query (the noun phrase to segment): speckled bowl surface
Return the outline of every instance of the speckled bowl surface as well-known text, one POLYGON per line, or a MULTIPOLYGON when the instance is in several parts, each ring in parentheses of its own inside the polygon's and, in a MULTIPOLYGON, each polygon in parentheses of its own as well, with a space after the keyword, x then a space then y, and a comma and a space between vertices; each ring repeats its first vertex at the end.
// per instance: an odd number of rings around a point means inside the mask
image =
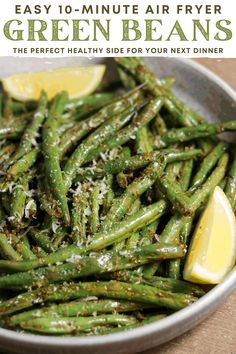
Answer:
MULTIPOLYGON (((87 337, 54 337, 22 334, 0 328, 0 349, 8 349, 11 353, 58 354, 101 354, 136 353, 161 344, 181 334, 195 326, 212 313, 236 287, 236 269, 234 269, 221 284, 215 287, 195 303, 184 309, 158 322, 125 332, 103 336, 87 337)), ((204 116, 211 122, 228 120, 236 116, 236 94, 223 81, 201 66, 190 60, 184 59, 146 58, 148 65, 161 77, 168 75, 174 75, 176 79, 175 91, 181 99, 204 116)), ((17 72, 47 69, 63 66, 74 66, 81 63, 86 64, 107 61, 109 77, 114 76, 114 67, 111 60, 97 59, 92 60, 75 58, 47 59, 34 59, 29 58, 23 59, 7 57, 0 59, 0 78, 17 72)), ((229 134, 224 136, 231 141, 235 141, 235 135, 229 134)))

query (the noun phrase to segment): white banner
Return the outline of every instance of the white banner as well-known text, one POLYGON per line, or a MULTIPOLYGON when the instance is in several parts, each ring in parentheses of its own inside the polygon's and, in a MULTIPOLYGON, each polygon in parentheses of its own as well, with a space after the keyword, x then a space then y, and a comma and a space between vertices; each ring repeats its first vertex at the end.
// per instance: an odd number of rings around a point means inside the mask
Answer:
POLYGON ((103 57, 116 56, 157 56, 180 57, 210 57, 219 58, 236 57, 236 2, 232 0, 112 0, 75 0, 61 1, 53 0, 49 1, 41 0, 9 0, 0 2, 0 56, 41 57, 84 56, 92 57, 97 56, 103 57))

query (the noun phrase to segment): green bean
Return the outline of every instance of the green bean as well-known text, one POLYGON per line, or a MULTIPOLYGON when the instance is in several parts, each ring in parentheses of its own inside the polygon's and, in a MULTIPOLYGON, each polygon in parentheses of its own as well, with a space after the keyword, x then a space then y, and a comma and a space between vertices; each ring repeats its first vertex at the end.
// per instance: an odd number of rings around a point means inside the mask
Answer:
POLYGON ((10 221, 11 225, 17 229, 24 228, 24 223, 22 220, 24 216, 25 212, 26 198, 27 198, 26 194, 28 190, 29 181, 29 177, 24 175, 19 179, 18 184, 14 187, 12 195, 10 209, 11 209, 10 216, 8 219, 10 221))
POLYGON ((134 78, 121 67, 118 66, 117 69, 120 79, 122 83, 122 84, 126 90, 130 90, 135 88, 136 86, 136 82, 134 78))
POLYGON ((163 167, 163 161, 156 161, 158 162, 151 163, 144 171, 141 176, 137 178, 127 187, 125 191, 120 197, 115 199, 110 209, 102 223, 102 230, 106 230, 110 228, 116 222, 120 221, 123 216, 124 216, 135 200, 141 196, 155 181, 160 173, 162 173, 163 167))
POLYGON ((50 252, 43 257, 30 261, 28 261, 11 263, 1 260, 0 261, 0 269, 5 271, 12 272, 22 272, 34 269, 52 264, 61 263, 72 257, 76 258, 76 256, 80 256, 86 251, 82 249, 76 245, 71 245, 64 248, 60 248, 56 251, 52 246, 49 238, 47 238, 47 233, 41 232, 33 228, 29 230, 29 235, 41 248, 40 244, 45 248, 46 252, 50 252))
POLYGON ((4 98, 3 113, 4 120, 8 121, 12 121, 13 117, 12 102, 12 98, 8 95, 7 94, 4 98))
MULTIPOLYGON (((162 242, 179 242, 179 234, 185 223, 187 217, 183 217, 177 213, 175 214, 174 214, 165 227, 162 233, 158 239, 162 242)), ((187 177, 184 175, 183 175, 181 183, 181 188, 183 191, 187 190, 190 180, 190 178, 193 166, 192 163, 192 160, 187 161, 191 163, 189 166, 185 166, 187 169, 186 173, 187 177), (185 182, 185 177, 186 177, 186 181, 185 182)))
POLYGON ((139 245, 142 246, 147 245, 152 243, 154 238, 155 238, 156 233, 158 225, 159 225, 160 219, 157 219, 152 223, 147 226, 140 231, 141 237, 139 245))
POLYGON ((90 95, 89 95, 82 97, 70 99, 65 105, 65 110, 73 111, 78 110, 84 106, 98 107, 102 104, 103 105, 107 105, 115 96, 114 94, 109 92, 104 92, 106 93, 97 93, 90 95))
POLYGON ((155 136, 151 139, 151 143, 154 149, 167 147, 169 145, 181 142, 185 142, 199 138, 214 136, 223 132, 230 131, 236 131, 236 121, 227 121, 229 122, 210 124, 203 124, 195 126, 169 130, 161 136, 155 136))
POLYGON ((222 179, 220 183, 218 185, 222 190, 226 190, 225 189, 227 182, 227 177, 224 177, 224 179, 222 179))
POLYGON ((215 165, 219 159, 223 154, 226 150, 228 146, 225 142, 221 142, 217 144, 217 145, 204 159, 198 171, 195 175, 193 179, 191 187, 191 191, 193 191, 197 188, 206 180, 207 176, 207 175, 215 165))
POLYGON ((21 260, 21 256, 15 251, 8 239, 6 235, 2 233, 0 233, 0 253, 3 259, 13 260, 16 261, 21 260))
POLYGON ((14 326, 19 324, 23 321, 35 318, 44 317, 51 317, 55 318, 62 317, 87 316, 98 314, 112 313, 115 311, 119 313, 124 312, 128 312, 138 310, 149 306, 142 305, 137 303, 123 301, 111 300, 92 300, 88 301, 84 300, 76 301, 53 305, 32 310, 17 314, 7 319, 8 326, 14 326))
POLYGON ((143 126, 137 131, 136 136, 136 150, 137 154, 144 153, 148 153, 152 151, 152 147, 151 146, 148 138, 149 136, 149 134, 147 126, 143 126))
POLYGON ((73 205, 71 218, 71 224, 72 232, 71 236, 74 242, 77 244, 81 245, 85 243, 86 239, 86 228, 87 218, 91 211, 90 206, 87 201, 86 194, 87 193, 86 186, 82 186, 82 190, 77 193, 74 194, 73 199, 73 205))
POLYGON ((214 189, 220 182, 224 177, 226 172, 229 156, 228 154, 224 153, 218 162, 217 166, 216 167, 211 174, 205 183, 199 188, 196 191, 191 197, 190 199, 191 203, 191 209, 193 212, 197 210, 208 198, 210 194, 211 193, 212 193, 214 189))
POLYGON ((200 139, 202 138, 198 139, 196 143, 197 143, 197 147, 198 145, 201 149, 203 153, 203 156, 205 156, 209 154, 214 147, 215 145, 212 140, 212 138, 207 138, 203 139, 205 138, 200 139))
MULTIPOLYGON (((177 213, 175 214, 174 214, 165 227, 162 233, 159 238, 160 242, 168 242, 166 243, 172 242, 176 244, 181 244, 181 233, 183 229, 184 229, 189 217, 182 216, 177 213)), ((169 264, 169 277, 171 278, 178 279, 179 277, 180 263, 179 259, 175 259, 177 260, 170 261, 169 264)), ((158 266, 161 263, 159 262, 158 266)), ((186 244, 185 242, 184 245, 186 244)))
MULTIPOLYGON (((206 178, 206 174, 212 169, 217 161, 222 155, 226 149, 227 145, 223 143, 219 143, 209 154, 203 161, 200 166, 199 170, 195 176, 194 176, 191 188, 188 193, 192 193, 195 189, 194 186, 196 186, 196 188, 202 184, 206 178)), ((192 220, 192 218, 186 217, 184 217, 182 221, 184 225, 182 226, 183 230, 183 235, 180 234, 180 239, 183 238, 184 240, 184 244, 186 244, 188 236, 191 230, 192 220)), ((175 261, 170 261, 170 265, 169 274, 171 277, 175 277, 175 278, 179 276, 180 268, 180 261, 178 260, 173 260, 175 261)), ((178 231, 179 233, 181 231, 179 229, 178 231)), ((181 221, 179 225, 181 226, 181 221)), ((167 241, 171 242, 169 239, 167 241)))
POLYGON ((19 176, 29 171, 29 170, 35 163, 38 157, 39 152, 39 148, 35 148, 22 157, 16 162, 12 165, 10 167, 7 171, 7 180, 11 181, 12 180, 17 180, 19 176))
MULTIPOLYGON (((190 182, 192 172, 193 168, 193 160, 190 160, 186 161, 182 168, 181 174, 179 182, 181 188, 184 192, 188 189, 190 182)), ((175 237, 178 245, 181 241, 181 231, 185 226, 186 223, 188 219, 188 217, 181 217, 180 219, 178 213, 171 218, 169 223, 173 222, 173 220, 175 225, 176 226, 171 229, 174 230, 175 237)), ((170 277, 175 279, 179 279, 180 271, 180 259, 176 259, 174 260, 170 260, 169 263, 169 275, 170 277)), ((170 233, 172 233, 172 237, 173 237, 173 233, 170 229, 170 233)))
MULTIPOLYGON (((185 217, 185 221, 181 231, 180 233, 179 240, 183 245, 188 245, 189 241, 189 237, 192 230, 192 226, 194 218, 194 216, 190 217, 185 217)), ((175 262, 170 261, 169 270, 169 275, 170 277, 175 279, 179 279, 180 276, 181 266, 184 262, 183 258, 182 260, 179 259, 175 260, 175 262)))
POLYGON ((95 335, 109 334, 128 330, 137 328, 146 324, 150 324, 150 323, 158 321, 166 317, 168 315, 164 314, 158 314, 156 315, 150 316, 139 322, 134 325, 119 326, 114 328, 104 328, 106 327, 95 328, 92 334, 95 335))
POLYGON ((26 329, 30 331, 42 333, 53 334, 76 334, 87 330, 93 327, 98 326, 105 326, 110 324, 119 326, 120 325, 134 325, 137 321, 135 317, 115 314, 116 315, 102 315, 90 317, 66 317, 54 318, 46 317, 31 319, 24 321, 19 324, 21 328, 26 329))
POLYGON ((82 142, 73 153, 68 160, 64 168, 65 182, 67 190, 69 189, 76 175, 78 168, 84 163, 87 156, 94 148, 98 147, 102 142, 108 138, 123 126, 130 120, 133 115, 134 109, 131 107, 116 116, 111 117, 108 121, 104 123, 91 134, 90 133, 89 137, 82 142))
MULTIPOLYGON (((114 99, 109 100, 111 101, 103 101, 99 102, 95 105, 91 106, 92 105, 86 105, 82 106, 79 110, 74 113, 74 115, 72 112, 71 120, 71 127, 75 123, 83 120, 83 121, 90 117, 90 116, 95 115, 98 111, 114 101, 114 99)), ((71 113, 66 113, 70 115, 71 113)), ((70 128, 69 125, 68 128, 70 128)))
MULTIPOLYGON (((129 237, 129 234, 143 228, 144 226, 148 225, 158 218, 166 211, 167 207, 167 203, 164 201, 160 201, 142 209, 133 215, 130 216, 125 219, 119 225, 115 225, 108 233, 99 232, 94 235, 90 243, 88 244, 87 249, 89 251, 95 251, 106 247, 116 242, 118 242, 129 237)), ((0 261, 0 269, 10 269, 18 271, 27 270, 54 263, 58 262, 62 262, 74 255, 81 255, 84 251, 80 247, 73 245, 60 249, 44 258, 32 262, 22 263, 24 264, 18 263, 14 264, 0 261)), ((37 237, 37 231, 33 229, 29 230, 29 234, 33 233, 32 237, 37 237)))
POLYGON ((66 102, 68 98, 66 93, 61 93, 54 99, 52 107, 50 109, 48 117, 44 125, 42 134, 43 140, 43 149, 45 170, 47 178, 50 188, 51 192, 57 201, 62 212, 64 221, 67 226, 70 222, 70 215, 68 207, 65 188, 59 161, 58 136, 57 131, 58 125, 58 121, 62 113, 66 102))
POLYGON ((24 114, 30 113, 37 108, 37 102, 35 101, 23 102, 19 101, 11 100, 10 105, 10 107, 14 115, 16 115, 26 113, 24 114))
POLYGON ((12 101, 11 104, 11 108, 14 114, 26 113, 28 111, 32 110, 36 108, 34 102, 25 103, 17 101, 12 101))
POLYGON ((62 214, 60 209, 59 208, 57 203, 53 198, 49 190, 49 186, 44 176, 42 179, 42 176, 38 176, 38 193, 37 195, 41 205, 40 204, 41 209, 46 210, 47 214, 53 217, 60 218, 62 218, 62 214))
POLYGON ((141 202, 140 199, 137 198, 134 202, 130 207, 127 212, 126 215, 129 216, 133 215, 140 210, 141 206, 141 202))
POLYGON ((163 243, 176 243, 178 242, 179 234, 183 226, 185 221, 181 214, 175 213, 166 225, 159 238, 159 241, 163 243))
POLYGON ((161 217, 167 209, 167 204, 165 200, 160 200, 160 201, 145 207, 133 215, 127 217, 117 225, 114 225, 112 228, 105 231, 102 231, 94 235, 88 247, 89 250, 95 250, 103 248, 112 244, 116 242, 119 242, 127 238, 130 233, 138 230, 151 223, 155 220, 161 217))
POLYGON ((23 260, 33 260, 37 258, 31 250, 30 245, 25 243, 25 238, 20 235, 18 236, 12 235, 11 237, 14 244, 14 249, 15 249, 17 253, 21 255, 23 260))
POLYGON ((126 250, 132 250, 136 248, 139 242, 140 238, 140 234, 137 232, 130 235, 130 236, 127 240, 126 245, 124 245, 126 250))
MULTIPOLYGON (((224 150, 226 146, 224 143, 220 143, 209 154, 206 162, 206 158, 205 158, 200 166, 199 171, 194 177, 192 184, 192 186, 198 181, 198 186, 199 186, 203 183, 205 179, 205 174, 213 167, 216 162, 218 154, 222 155, 224 150)), ((191 231, 192 225, 193 217, 183 217, 182 222, 179 223, 180 227, 183 222, 182 229, 179 234, 179 242, 183 242, 183 244, 187 245, 189 235, 191 231)), ((175 279, 179 277, 181 261, 179 260, 172 260, 174 261, 170 261, 169 268, 169 276, 175 279)), ((191 187, 190 191, 192 192, 193 188, 194 187, 191 187)))
POLYGON ((173 162, 178 161, 182 161, 194 158, 201 155, 201 150, 197 149, 190 149, 185 151, 175 150, 169 150, 155 151, 148 153, 137 155, 132 156, 129 158, 118 158, 104 162, 103 164, 97 167, 88 167, 78 169, 78 174, 76 178, 77 181, 82 181, 88 178, 96 179, 98 178, 102 178, 109 174, 116 174, 123 171, 140 169, 147 166, 148 163, 156 161, 162 157, 165 158, 167 164, 173 162))
POLYGON ((219 183, 223 178, 225 174, 228 162, 228 154, 224 154, 219 161, 217 166, 208 179, 201 187, 196 190, 194 194, 190 197, 185 193, 183 193, 181 189, 178 185, 174 185, 166 175, 163 175, 159 178, 158 176, 158 181, 169 200, 170 200, 176 209, 178 211, 182 214, 186 216, 191 215, 205 202, 209 195, 219 183))
POLYGON ((16 148, 16 145, 14 144, 9 144, 5 146, 3 146, 0 150, 0 165, 4 165, 4 170, 5 168, 5 164, 4 164, 7 160, 7 163, 10 157, 14 152, 16 148))
MULTIPOLYGON (((123 248, 126 247, 129 249, 135 248, 134 247, 135 244, 136 246, 139 240, 139 235, 138 233, 134 233, 127 239, 127 243, 125 247, 126 240, 124 240, 118 243, 113 245, 114 249, 119 250, 125 249, 123 248)), ((140 199, 136 199, 129 209, 127 213, 127 217, 129 215, 133 215, 140 210, 141 203, 140 199)))
POLYGON ((51 244, 50 239, 47 234, 43 231, 41 231, 35 228, 31 228, 29 231, 29 236, 35 241, 37 245, 43 249, 43 250, 47 252, 51 252, 55 250, 54 249, 51 244))
POLYGON ((64 155, 84 137, 89 133, 93 131, 113 116, 120 114, 133 105, 141 96, 141 91, 136 91, 125 95, 121 97, 116 101, 103 108, 96 113, 92 116, 83 121, 78 123, 71 128, 67 130, 64 134, 61 139, 59 149, 60 147, 60 154, 61 158, 64 155))
POLYGON ((190 198, 187 194, 183 192, 180 186, 174 182, 172 180, 168 175, 167 173, 163 173, 162 175, 157 178, 158 185, 163 193, 167 197, 174 207, 174 209, 184 215, 191 214, 192 212, 190 198))
POLYGON ((166 93, 168 97, 165 97, 164 105, 166 109, 170 112, 172 117, 172 121, 174 120, 175 124, 179 125, 183 127, 189 127, 204 123, 204 121, 201 117, 197 116, 197 119, 195 112, 193 112, 190 108, 185 105, 172 94, 174 93, 168 92, 166 93))
POLYGON ((52 244, 52 248, 56 250, 57 249, 63 244, 64 247, 66 243, 65 243, 64 239, 69 235, 68 234, 68 228, 62 227, 61 229, 57 230, 53 237, 51 242, 52 244))
POLYGON ((27 292, 0 303, 0 316, 11 314, 30 307, 37 303, 38 304, 48 301, 57 301, 61 300, 66 301, 72 299, 82 298, 88 296, 95 296, 107 298, 125 300, 153 305, 160 307, 164 307, 176 310, 184 308, 197 300, 197 298, 188 294, 174 293, 161 290, 151 286, 145 285, 125 283, 117 281, 111 281, 107 282, 84 282, 59 285, 54 284, 32 291, 27 292))
POLYGON ((188 160, 184 162, 182 168, 180 172, 180 177, 179 182, 181 187, 184 192, 188 190, 190 184, 193 168, 194 161, 192 160, 188 160))
POLYGON ((37 246, 33 245, 32 247, 32 251, 36 257, 37 258, 41 258, 46 257, 47 253, 41 248, 37 246))
MULTIPOLYGON (((126 174, 122 171, 116 175, 116 180, 118 184, 120 187, 125 189, 128 186, 129 182, 129 178, 130 174, 126 174)), ((127 147, 122 147, 121 154, 120 152, 119 157, 124 159, 125 160, 129 159, 131 157, 131 153, 130 148, 126 146, 127 147)))
POLYGON ((127 143, 131 139, 135 139, 135 135, 140 128, 144 125, 146 125, 157 115, 160 110, 163 104, 163 97, 158 98, 153 100, 144 108, 142 112, 133 119, 132 123, 126 127, 117 132, 114 138, 111 138, 108 142, 108 140, 101 144, 100 148, 98 149, 95 148, 91 150, 86 159, 85 162, 87 162, 97 157, 100 153, 105 151, 127 143))
POLYGON ((228 198, 235 213, 236 209, 236 158, 234 158, 233 162, 230 168, 226 185, 225 190, 226 195, 228 198))
POLYGON ((161 136, 162 134, 166 133, 167 129, 167 128, 166 124, 164 120, 159 113, 155 119, 155 125, 157 133, 161 136))
POLYGON ((184 249, 180 246, 175 246, 164 244, 164 245, 157 243, 158 244, 149 245, 133 250, 127 250, 118 252, 112 251, 100 254, 92 253, 87 256, 75 256, 68 259, 66 264, 45 267, 34 270, 4 276, 0 277, 0 288, 7 289, 15 289, 24 288, 30 286, 37 287, 41 287, 55 282, 72 280, 72 279, 94 275, 107 272, 113 272, 117 270, 129 269, 161 259, 169 259, 183 257, 184 253, 184 249))
POLYGON ((103 200, 102 212, 103 216, 106 215, 110 208, 112 204, 114 198, 113 183, 113 177, 112 175, 108 175, 106 178, 106 183, 105 181, 106 187, 106 193, 103 200))
POLYGON ((183 161, 175 161, 177 162, 173 162, 167 165, 165 171, 168 175, 169 178, 175 183, 179 183, 180 175, 181 170, 183 166, 183 161))
POLYGON ((168 274, 169 272, 169 277, 175 279, 179 279, 180 274, 180 270, 181 264, 180 259, 175 259, 177 260, 170 261, 169 263, 169 267, 168 274))
POLYGON ((182 280, 178 280, 170 278, 157 276, 146 276, 145 274, 141 274, 134 270, 123 270, 113 273, 103 275, 105 279, 113 279, 118 280, 124 282, 135 284, 142 284, 152 286, 158 289, 174 293, 180 293, 187 294, 198 297, 205 295, 205 291, 199 286, 182 280))
POLYGON ((192 230, 192 226, 194 217, 187 217, 185 220, 185 222, 180 234, 180 242, 185 245, 188 245, 189 241, 189 236, 192 230))
MULTIPOLYGON (((162 233, 159 238, 160 242, 166 243, 172 242, 176 244, 181 244, 180 239, 181 230, 184 228, 185 224, 188 219, 188 217, 183 216, 177 213, 175 213, 169 221, 165 227, 162 233)), ((177 277, 179 266, 179 260, 176 260, 176 262, 169 262, 169 275, 171 278, 178 279, 178 275, 177 277), (173 270, 174 268, 173 273, 170 269, 171 266, 173 270), (175 276, 173 276, 174 272, 175 276)))
POLYGON ((15 153, 9 162, 9 166, 10 165, 15 162, 22 157, 30 152, 31 148, 37 144, 35 139, 37 138, 38 134, 38 132, 46 117, 47 111, 47 97, 46 93, 42 90, 39 100, 38 108, 37 109, 33 116, 32 120, 26 128, 22 137, 19 145, 15 153))
POLYGON ((126 70, 132 74, 137 80, 140 83, 144 83, 147 85, 148 89, 153 95, 158 96, 162 95, 163 91, 164 90, 158 86, 162 83, 157 79, 156 75, 151 72, 144 64, 140 59, 141 58, 115 58, 115 61, 126 70))
POLYGON ((92 188, 91 192, 90 193, 90 214, 88 218, 89 230, 91 234, 92 234, 96 233, 99 227, 100 220, 99 219, 99 215, 100 201, 99 196, 101 191, 101 187, 100 183, 97 182, 92 188))
POLYGON ((13 121, 15 122, 9 121, 3 121, 2 125, 1 123, 0 126, 0 139, 15 139, 20 137, 24 131, 27 123, 28 123, 29 117, 21 116, 23 117, 18 117, 13 121))
POLYGON ((184 126, 196 125, 198 122, 202 123, 203 119, 198 115, 187 107, 173 95, 165 85, 163 85, 163 81, 159 80, 153 72, 138 58, 133 57, 131 58, 115 58, 116 62, 123 67, 129 72, 134 75, 139 83, 145 83, 146 86, 151 95, 157 96, 165 96, 165 105, 174 115, 178 123, 184 126))
POLYGON ((169 163, 177 161, 186 161, 192 159, 194 159, 200 156, 201 156, 201 150, 197 149, 189 149, 188 147, 183 150, 183 151, 176 149, 170 149, 162 150, 162 154, 164 151, 165 155, 166 163, 169 163))
MULTIPOLYGON (((140 231, 140 238, 139 247, 153 243, 154 238, 155 240, 157 228, 160 222, 160 219, 158 219, 140 231)), ((151 276, 155 274, 158 267, 159 261, 156 262, 152 264, 148 264, 144 266, 139 267, 137 270, 137 272, 142 273, 146 276, 151 276)))
MULTIPOLYGON (((183 222, 182 231, 180 234, 180 240, 182 240, 184 244, 188 244, 188 238, 191 231, 193 217, 184 217, 182 221, 183 222)), ((170 262, 170 268, 169 273, 171 277, 178 277, 180 270, 180 261, 176 260, 172 262, 170 262)), ((211 193, 209 192, 210 184, 215 182, 214 186, 215 186, 217 185, 217 181, 213 181, 214 178, 218 178, 220 176, 217 176, 217 171, 215 171, 215 175, 213 171, 213 173, 210 177, 212 180, 212 182, 207 181, 205 184, 205 188, 203 184, 202 188, 206 193, 211 193)), ((214 156, 218 153, 219 149, 218 150, 219 146, 218 144, 217 147, 209 154, 213 160, 214 156)), ((199 171, 205 171, 207 170, 207 166, 205 160, 203 160, 203 162, 201 166, 200 167, 199 171)), ((222 157, 222 165, 227 164, 227 155, 226 155, 222 157)), ((197 192, 195 192, 195 194, 191 197, 194 199, 194 195, 197 197, 198 203, 202 203, 205 201, 200 201, 197 196, 197 192)), ((222 171, 220 171, 222 167, 218 166, 218 174, 222 173, 222 171)), ((204 192, 200 192, 202 193, 202 198, 204 198, 204 192)), ((168 239, 168 242, 171 242, 173 240, 168 239)), ((197 208, 201 205, 198 204, 196 208, 197 208)), ((223 145, 219 147, 223 148, 223 145)), ((209 164, 211 165, 211 163, 209 160, 209 164)), ((199 173, 197 173, 197 176, 199 176, 199 173)), ((202 184, 202 181, 198 183, 202 184)), ((224 152, 221 152, 221 156, 222 154, 224 152)), ((206 199, 208 194, 205 197, 206 199)), ((191 188, 190 191, 192 190, 191 188)))
POLYGON ((22 243, 30 249, 31 246, 30 245, 29 238, 28 240, 27 233, 24 232, 21 236, 20 234, 20 238, 22 242, 22 243))

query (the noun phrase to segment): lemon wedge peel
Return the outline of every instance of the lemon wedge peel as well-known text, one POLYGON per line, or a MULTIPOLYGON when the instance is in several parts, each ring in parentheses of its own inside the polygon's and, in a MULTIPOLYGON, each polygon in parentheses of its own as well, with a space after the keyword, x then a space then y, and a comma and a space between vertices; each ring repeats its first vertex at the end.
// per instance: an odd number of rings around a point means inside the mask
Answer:
POLYGON ((46 71, 23 73, 18 74, 2 79, 4 90, 13 98, 17 100, 23 101, 38 100, 42 89, 46 91, 50 100, 58 93, 62 91, 67 91, 70 99, 87 95, 92 93, 98 86, 102 80, 105 70, 105 65, 91 65, 89 66, 84 66, 60 68, 46 71))
POLYGON ((216 284, 222 281, 227 274, 233 267, 236 261, 236 221, 234 213, 228 200, 224 192, 220 187, 216 187, 200 220, 195 230, 189 249, 187 258, 185 263, 183 275, 185 280, 197 283, 208 284, 216 284))

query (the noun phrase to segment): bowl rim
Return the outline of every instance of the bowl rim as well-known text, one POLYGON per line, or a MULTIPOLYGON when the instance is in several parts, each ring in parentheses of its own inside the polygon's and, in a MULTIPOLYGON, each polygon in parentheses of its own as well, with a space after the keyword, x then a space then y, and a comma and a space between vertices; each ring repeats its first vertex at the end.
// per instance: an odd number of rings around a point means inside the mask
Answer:
MULTIPOLYGON (((222 299, 227 297, 236 287, 236 266, 221 283, 217 285, 201 298, 194 303, 183 309, 159 321, 126 331, 111 334, 87 337, 62 337, 19 333, 9 329, 0 328, 0 339, 14 341, 15 344, 41 345, 54 348, 63 346, 68 348, 71 347, 94 347, 104 345, 110 345, 118 343, 127 344, 143 337, 149 336, 169 330, 170 331, 175 327, 182 325, 195 316, 196 318, 196 323, 199 322, 197 319, 203 310, 208 307, 212 308, 211 313, 214 309, 212 304, 218 304, 222 299)), ((236 92, 223 80, 211 71, 203 66, 199 63, 187 58, 174 58, 175 60, 186 64, 205 76, 219 87, 236 103, 236 92)), ((182 332, 183 333, 191 328, 186 325, 182 332)), ((175 333, 170 339, 176 337, 175 333)), ((203 318, 207 316, 202 316, 203 318)))

